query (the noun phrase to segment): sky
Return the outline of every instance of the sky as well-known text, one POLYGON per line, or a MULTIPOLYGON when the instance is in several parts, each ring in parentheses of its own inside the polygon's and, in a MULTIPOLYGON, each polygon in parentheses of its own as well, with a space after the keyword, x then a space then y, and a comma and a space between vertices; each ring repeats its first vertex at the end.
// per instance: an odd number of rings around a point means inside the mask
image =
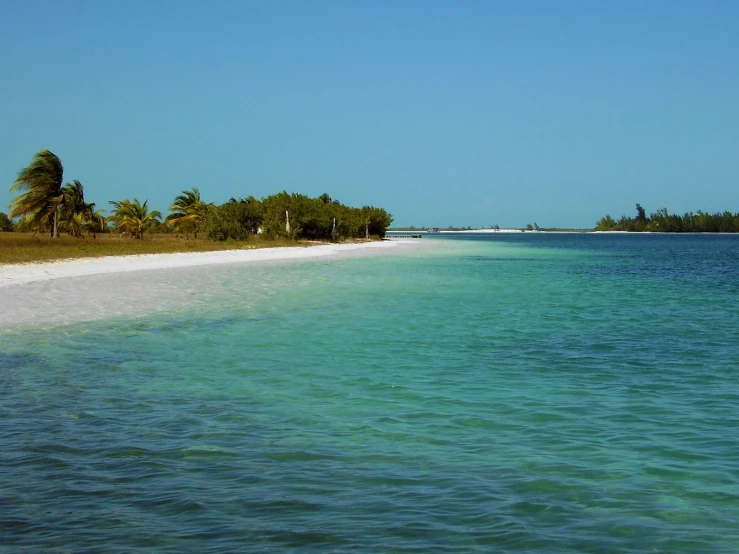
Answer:
POLYGON ((739 210, 739 2, 732 0, 475 1, 203 0, 64 0, 0 0, 0 212, 14 196, 8 189, 36 152, 48 148, 63 160, 65 181, 81 180, 88 200, 109 209, 108 201, 138 198, 164 213, 179 193, 197 186, 206 201, 219 204, 233 197, 264 197, 284 190, 314 196, 326 192, 346 205, 383 207, 394 216, 394 226, 525 226, 588 228, 604 215, 634 215, 637 202, 650 213, 665 206, 670 212, 739 210))

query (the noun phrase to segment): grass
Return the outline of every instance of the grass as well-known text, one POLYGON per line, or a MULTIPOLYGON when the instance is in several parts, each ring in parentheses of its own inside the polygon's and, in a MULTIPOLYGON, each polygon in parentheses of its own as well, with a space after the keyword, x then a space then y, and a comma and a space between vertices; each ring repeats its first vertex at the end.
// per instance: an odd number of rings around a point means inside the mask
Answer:
POLYGON ((271 240, 254 237, 244 241, 230 241, 218 242, 172 234, 150 234, 139 240, 112 234, 97 235, 95 239, 91 237, 79 238, 64 236, 54 239, 42 234, 34 233, 0 232, 0 264, 15 264, 84 258, 111 256, 213 251, 292 246, 307 246, 315 244, 307 241, 271 240))

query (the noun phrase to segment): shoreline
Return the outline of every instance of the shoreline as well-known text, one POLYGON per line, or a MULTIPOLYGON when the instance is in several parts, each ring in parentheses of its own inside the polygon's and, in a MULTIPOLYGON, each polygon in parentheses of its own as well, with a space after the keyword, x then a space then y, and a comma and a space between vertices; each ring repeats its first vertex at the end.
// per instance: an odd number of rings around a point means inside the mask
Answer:
MULTIPOLYGON (((188 306, 198 309, 207 304, 208 289, 193 288, 193 277, 206 267, 212 268, 207 275, 218 283, 226 268, 239 267, 254 269, 264 266, 326 260, 338 260, 389 253, 400 255, 419 247, 418 241, 392 240, 375 242, 331 244, 306 247, 286 247, 200 252, 114 256, 0 266, 0 332, 20 331, 31 328, 37 329, 120 317, 137 318, 159 312, 176 311, 188 306)), ((253 283, 258 288, 271 285, 258 280, 253 283)))
POLYGON ((305 247, 284 247, 178 253, 149 254, 84 258, 15 264, 0 264, 0 290, 49 280, 141 271, 184 268, 227 264, 252 263, 319 258, 360 250, 394 248, 407 242, 398 240, 357 243, 325 244, 305 247))

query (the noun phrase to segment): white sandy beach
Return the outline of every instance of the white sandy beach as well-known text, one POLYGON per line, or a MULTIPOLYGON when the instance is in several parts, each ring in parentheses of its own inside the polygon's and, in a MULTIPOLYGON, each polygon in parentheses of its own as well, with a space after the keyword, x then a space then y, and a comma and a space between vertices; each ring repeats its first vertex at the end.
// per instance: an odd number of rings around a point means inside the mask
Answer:
POLYGON ((192 253, 116 256, 24 264, 0 265, 0 330, 26 325, 66 323, 74 321, 94 320, 113 315, 126 315, 163 309, 164 304, 175 301, 185 293, 178 279, 180 273, 166 270, 194 270, 201 266, 223 266, 241 264, 252 266, 268 263, 286 262, 324 258, 329 259, 417 248, 419 241, 405 240, 390 240, 379 242, 321 245, 309 247, 291 247, 192 253), (155 280, 141 273, 158 271, 155 280))
POLYGON ((115 256, 96 258, 87 258, 39 263, 0 265, 0 288, 54 279, 158 269, 170 269, 218 264, 249 263, 296 259, 305 259, 339 255, 346 252, 367 249, 382 249, 396 247, 406 241, 384 241, 378 242, 319 245, 311 247, 290 247, 186 253, 115 256))

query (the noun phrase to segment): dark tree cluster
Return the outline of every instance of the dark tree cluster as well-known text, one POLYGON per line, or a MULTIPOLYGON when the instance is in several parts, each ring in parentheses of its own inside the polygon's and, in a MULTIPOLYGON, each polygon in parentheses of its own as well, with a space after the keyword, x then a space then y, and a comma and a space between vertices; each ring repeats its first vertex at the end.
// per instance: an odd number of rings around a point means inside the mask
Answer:
POLYGON ((7 214, 0 212, 0 232, 9 232, 14 231, 15 225, 13 221, 9 218, 7 214))
POLYGON ((699 210, 697 213, 689 212, 682 215, 670 214, 665 207, 647 217, 645 211, 640 204, 636 204, 637 214, 634 218, 623 216, 618 220, 614 220, 609 214, 597 222, 595 230, 600 231, 662 232, 673 233, 734 233, 739 232, 739 213, 726 212, 710 214, 699 210))
POLYGON ((392 220, 392 216, 383 209, 369 206, 354 208, 346 206, 324 194, 314 199, 301 194, 283 192, 258 200, 252 196, 238 200, 233 198, 221 205, 211 207, 206 217, 205 230, 207 237, 214 240, 243 239, 260 232, 265 238, 278 238, 320 240, 338 240, 374 236, 383 238, 392 220))

